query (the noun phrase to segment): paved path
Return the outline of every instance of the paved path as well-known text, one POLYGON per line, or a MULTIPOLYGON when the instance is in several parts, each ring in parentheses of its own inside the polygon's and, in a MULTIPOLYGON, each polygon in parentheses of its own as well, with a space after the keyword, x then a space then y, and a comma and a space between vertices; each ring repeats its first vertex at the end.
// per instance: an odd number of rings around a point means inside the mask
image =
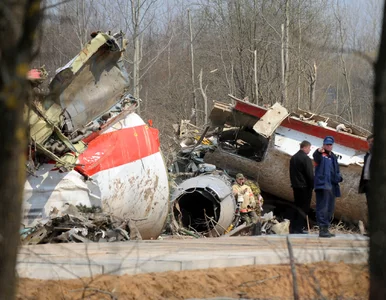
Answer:
MULTIPOLYGON (((174 271, 263 264, 289 264, 289 259, 286 236, 269 235, 269 236, 228 237, 197 239, 171 239, 109 243, 67 244, 52 244, 29 246, 23 246, 19 252, 17 269, 20 277, 47 279, 57 279, 87 277, 108 273, 117 275, 155 272, 174 271)), ((368 256, 368 238, 358 235, 342 235, 329 239, 321 239, 314 235, 290 235, 290 241, 294 251, 294 255, 297 263, 307 263, 325 260, 335 262, 343 261, 347 263, 366 263, 368 256)))

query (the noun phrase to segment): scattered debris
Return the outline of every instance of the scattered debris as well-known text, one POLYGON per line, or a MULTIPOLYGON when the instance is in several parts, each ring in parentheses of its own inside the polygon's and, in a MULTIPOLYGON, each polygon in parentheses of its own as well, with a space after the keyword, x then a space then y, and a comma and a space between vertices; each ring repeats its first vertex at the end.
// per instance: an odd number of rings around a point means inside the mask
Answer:
POLYGON ((250 235, 273 234, 289 234, 289 224, 290 224, 289 220, 285 220, 281 222, 278 221, 271 210, 271 212, 264 214, 259 220, 257 224, 252 224, 248 226, 244 223, 236 227, 232 230, 226 233, 224 236, 231 236, 250 235))
MULTIPOLYGON (((288 165, 290 157, 298 151, 300 141, 307 138, 312 144, 312 152, 321 145, 324 136, 333 135, 336 142, 334 149, 339 158, 339 163, 345 167, 341 169, 345 181, 341 185, 342 197, 337 199, 335 216, 354 223, 361 218, 366 226, 367 220, 363 218, 363 211, 366 211, 366 203, 363 195, 358 194, 351 188, 357 184, 365 151, 367 147, 364 130, 351 124, 335 121, 330 118, 300 110, 289 115, 286 109, 277 103, 270 107, 262 107, 229 95, 234 101, 230 104, 215 101, 209 117, 211 122, 209 127, 201 128, 190 124, 188 120, 183 120, 180 125, 173 126, 181 142, 176 158, 169 168, 174 184, 177 196, 172 199, 174 214, 180 226, 198 231, 206 236, 218 236, 224 234, 253 234, 261 230, 237 228, 241 224, 237 218, 235 206, 222 209, 222 198, 209 196, 205 198, 213 203, 214 211, 218 210, 220 216, 233 214, 233 220, 225 226, 226 230, 214 232, 210 224, 205 225, 208 220, 202 212, 198 221, 191 212, 203 211, 205 201, 196 201, 201 197, 197 194, 201 190, 214 188, 204 184, 194 189, 196 181, 201 182, 205 176, 214 175, 219 176, 231 186, 236 173, 242 173, 259 185, 264 192, 286 201, 293 201, 293 193, 287 172, 283 172, 283 167, 288 165), (191 197, 194 204, 188 204, 189 192, 196 195, 191 197), (181 198, 183 209, 175 209, 177 204, 181 207, 181 198), (199 228, 192 223, 200 223, 203 227, 199 228), (189 189, 186 189, 186 181, 189 181, 189 189), (182 188, 183 192, 177 190, 182 188)), ((289 221, 275 219, 268 222, 260 221, 262 234, 284 234, 289 232, 289 221)), ((212 216, 217 223, 224 220, 212 216)), ((214 189, 216 195, 218 189, 214 189)))
MULTIPOLYGON (((261 130, 265 135, 260 135, 241 128, 229 128, 219 131, 218 129, 210 130, 210 126, 203 129, 200 136, 197 126, 192 125, 186 120, 182 120, 180 126, 174 125, 175 131, 181 141, 179 150, 174 161, 169 168, 170 175, 174 189, 171 199, 172 205, 172 218, 171 222, 174 234, 182 234, 191 236, 196 238, 209 236, 210 237, 242 235, 282 234, 289 230, 289 221, 281 222, 277 221, 272 212, 261 217, 258 223, 247 226, 240 219, 240 214, 232 190, 232 186, 237 169, 229 175, 226 170, 218 168, 215 164, 205 163, 204 158, 207 153, 211 153, 220 147, 238 155, 242 154, 256 161, 262 160, 269 141, 269 136, 274 132, 276 124, 281 121, 287 114, 280 105, 276 105, 269 113, 269 121, 266 125, 264 120, 253 123, 256 130, 261 130), (276 118, 277 123, 271 121, 276 118), (265 145, 259 149, 258 145, 265 145)), ((249 180, 245 183, 251 187, 256 199, 262 199, 259 186, 256 180, 249 180)), ((263 208, 258 205, 256 211, 259 216, 263 208)), ((215 115, 221 115, 215 110, 215 115)))
POLYGON ((358 225, 360 232, 362 235, 366 235, 367 234, 364 226, 363 221, 360 220, 358 223, 358 225))
POLYGON ((345 124, 340 124, 336 126, 336 130, 339 132, 340 131, 345 132, 352 133, 352 129, 348 127, 345 126, 345 124))
POLYGON ((84 212, 84 207, 78 208, 72 205, 68 205, 67 209, 63 210, 66 212, 72 212, 72 214, 64 213, 59 213, 58 209, 53 209, 49 220, 44 224, 40 223, 34 227, 21 229, 21 243, 24 245, 30 245, 52 243, 71 243, 110 242, 134 240, 142 239, 140 234, 133 220, 118 220, 112 216, 102 213, 99 208, 94 208, 93 211, 84 212))
POLYGON ((275 234, 289 234, 289 229, 290 221, 288 220, 286 220, 282 222, 275 221, 278 222, 272 226, 271 229, 275 234))

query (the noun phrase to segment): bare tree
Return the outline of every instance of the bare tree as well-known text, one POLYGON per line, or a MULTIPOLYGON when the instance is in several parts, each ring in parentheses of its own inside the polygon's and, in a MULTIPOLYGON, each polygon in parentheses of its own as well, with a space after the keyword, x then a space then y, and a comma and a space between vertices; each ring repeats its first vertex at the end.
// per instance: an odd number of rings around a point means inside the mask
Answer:
POLYGON ((0 166, 3 176, 0 185, 1 200, 0 205, 0 299, 13 299, 16 285, 15 274, 16 258, 19 241, 22 195, 25 176, 24 166, 25 162, 26 138, 26 127, 23 118, 24 105, 29 96, 29 86, 27 80, 27 73, 34 54, 33 50, 34 40, 42 14, 40 0, 21 1, 3 0, 0 5, 0 39, 8 42, 0 44, 0 112, 1 116, 0 121, 0 166))
POLYGON ((301 12, 300 14, 301 8, 301 2, 299 1, 297 10, 298 26, 298 51, 297 56, 298 54, 297 61, 297 76, 297 103, 296 108, 298 109, 300 108, 301 88, 301 71, 300 73, 301 67, 301 57, 302 39, 302 35, 301 16, 301 12))
POLYGON ((200 90, 203 98, 204 104, 204 124, 207 124, 208 122, 208 100, 206 91, 208 86, 203 87, 202 78, 203 74, 203 70, 201 68, 199 75, 199 80, 200 90))
MULTIPOLYGON (((78 0, 76 1, 71 1, 58 6, 59 13, 67 17, 67 19, 71 25, 71 29, 75 35, 78 42, 77 49, 82 49, 88 41, 90 37, 90 27, 92 27, 91 22, 92 15, 95 11, 95 5, 94 0, 78 0)), ((100 30, 97 28, 93 30, 100 30)))
POLYGON ((348 94, 348 104, 347 104, 349 111, 349 120, 352 124, 354 120, 353 110, 352 97, 350 78, 350 76, 344 56, 345 35, 344 31, 340 14, 340 8, 338 0, 337 2, 337 10, 336 17, 338 24, 339 33, 340 45, 340 55, 339 53, 342 69, 342 71, 345 81, 348 94))
POLYGON ((256 104, 259 104, 259 95, 258 80, 257 59, 257 50, 255 50, 253 51, 254 71, 254 87, 255 85, 254 92, 254 97, 256 104))
MULTIPOLYGON (((123 32, 125 33, 129 32, 131 35, 131 40, 132 42, 129 46, 127 54, 130 57, 127 61, 133 66, 132 73, 132 77, 133 81, 132 86, 132 93, 135 98, 140 98, 141 84, 141 79, 146 72, 150 69, 158 58, 160 53, 160 51, 151 59, 147 63, 144 67, 142 64, 144 56, 143 46, 144 48, 144 33, 149 29, 156 17, 156 5, 159 0, 130 0, 128 1, 118 1, 118 10, 123 22, 123 32)), ((166 46, 161 52, 165 50, 166 46)))
POLYGON ((281 101, 283 105, 287 105, 288 96, 288 92, 287 90, 288 86, 289 66, 290 63, 289 58, 289 17, 290 15, 289 10, 290 4, 290 0, 285 0, 285 8, 284 10, 285 22, 282 26, 282 81, 282 101, 281 101))
POLYGON ((133 94, 135 98, 139 98, 140 84, 140 65, 143 57, 142 54, 142 49, 143 41, 140 28, 142 16, 141 15, 141 6, 147 1, 141 2, 141 0, 130 0, 131 10, 133 37, 134 56, 133 57, 133 94))
POLYGON ((307 62, 305 62, 305 75, 309 88, 309 107, 308 107, 310 111, 314 111, 316 107, 315 108, 316 98, 316 92, 317 72, 317 66, 315 60, 313 64, 314 65, 312 65, 307 62))
POLYGON ((194 55, 193 34, 193 33, 191 17, 190 10, 188 10, 188 16, 190 39, 190 48, 191 68, 191 78, 192 86, 193 106, 193 112, 194 124, 198 126, 198 115, 197 110, 198 106, 197 102, 195 82, 195 76, 194 55))
POLYGON ((386 139, 386 42, 386 8, 384 6, 382 31, 378 59, 375 68, 374 103, 374 127, 375 139, 372 162, 371 167, 371 191, 368 205, 370 232, 370 253, 369 257, 370 273, 370 294, 369 299, 386 299, 386 237, 386 220, 385 216, 386 212, 386 139))

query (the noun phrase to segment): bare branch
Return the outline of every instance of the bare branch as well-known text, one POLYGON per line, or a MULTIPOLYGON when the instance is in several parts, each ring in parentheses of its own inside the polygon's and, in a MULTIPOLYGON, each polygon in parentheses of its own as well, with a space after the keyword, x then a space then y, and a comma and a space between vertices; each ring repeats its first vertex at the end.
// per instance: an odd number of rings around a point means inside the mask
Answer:
MULTIPOLYGON (((118 300, 118 299, 113 293, 103 290, 102 290, 95 288, 88 287, 86 288, 82 288, 69 291, 72 292, 78 292, 82 291, 82 292, 86 291, 90 291, 97 292, 93 294, 95 294, 99 293, 103 294, 108 295, 110 296, 112 300, 118 300)), ((84 294, 83 298, 85 296, 84 294)))
POLYGON ((156 56, 152 58, 148 64, 143 68, 140 70, 145 70, 142 73, 142 75, 140 77, 141 80, 144 75, 145 75, 158 59, 161 54, 167 49, 171 42, 173 38, 173 36, 172 34, 167 44, 158 52, 156 56))
POLYGON ((276 29, 273 25, 271 25, 265 17, 263 13, 261 11, 261 14, 260 14, 265 23, 275 32, 277 36, 281 38, 281 35, 276 29))
POLYGON ((64 0, 62 1, 51 5, 45 6, 42 8, 42 11, 45 11, 50 9, 55 8, 64 4, 74 1, 75 0, 64 0))
POLYGON ((290 261, 291 271, 293 282, 293 289, 294 299, 296 300, 300 300, 299 295, 297 279, 295 264, 292 245, 290 241, 289 236, 286 237, 286 238, 289 255, 290 261))

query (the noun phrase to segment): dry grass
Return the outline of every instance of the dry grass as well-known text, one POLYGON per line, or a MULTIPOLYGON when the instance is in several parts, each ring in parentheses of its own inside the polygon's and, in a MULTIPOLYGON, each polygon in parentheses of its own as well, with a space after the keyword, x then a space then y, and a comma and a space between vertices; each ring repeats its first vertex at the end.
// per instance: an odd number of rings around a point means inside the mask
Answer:
MULTIPOLYGON (((341 220, 336 223, 331 224, 330 229, 330 231, 334 233, 335 234, 360 234, 360 231, 358 227, 351 226, 341 220)), ((310 233, 319 233, 319 227, 317 226, 313 226, 310 231, 310 233)))

